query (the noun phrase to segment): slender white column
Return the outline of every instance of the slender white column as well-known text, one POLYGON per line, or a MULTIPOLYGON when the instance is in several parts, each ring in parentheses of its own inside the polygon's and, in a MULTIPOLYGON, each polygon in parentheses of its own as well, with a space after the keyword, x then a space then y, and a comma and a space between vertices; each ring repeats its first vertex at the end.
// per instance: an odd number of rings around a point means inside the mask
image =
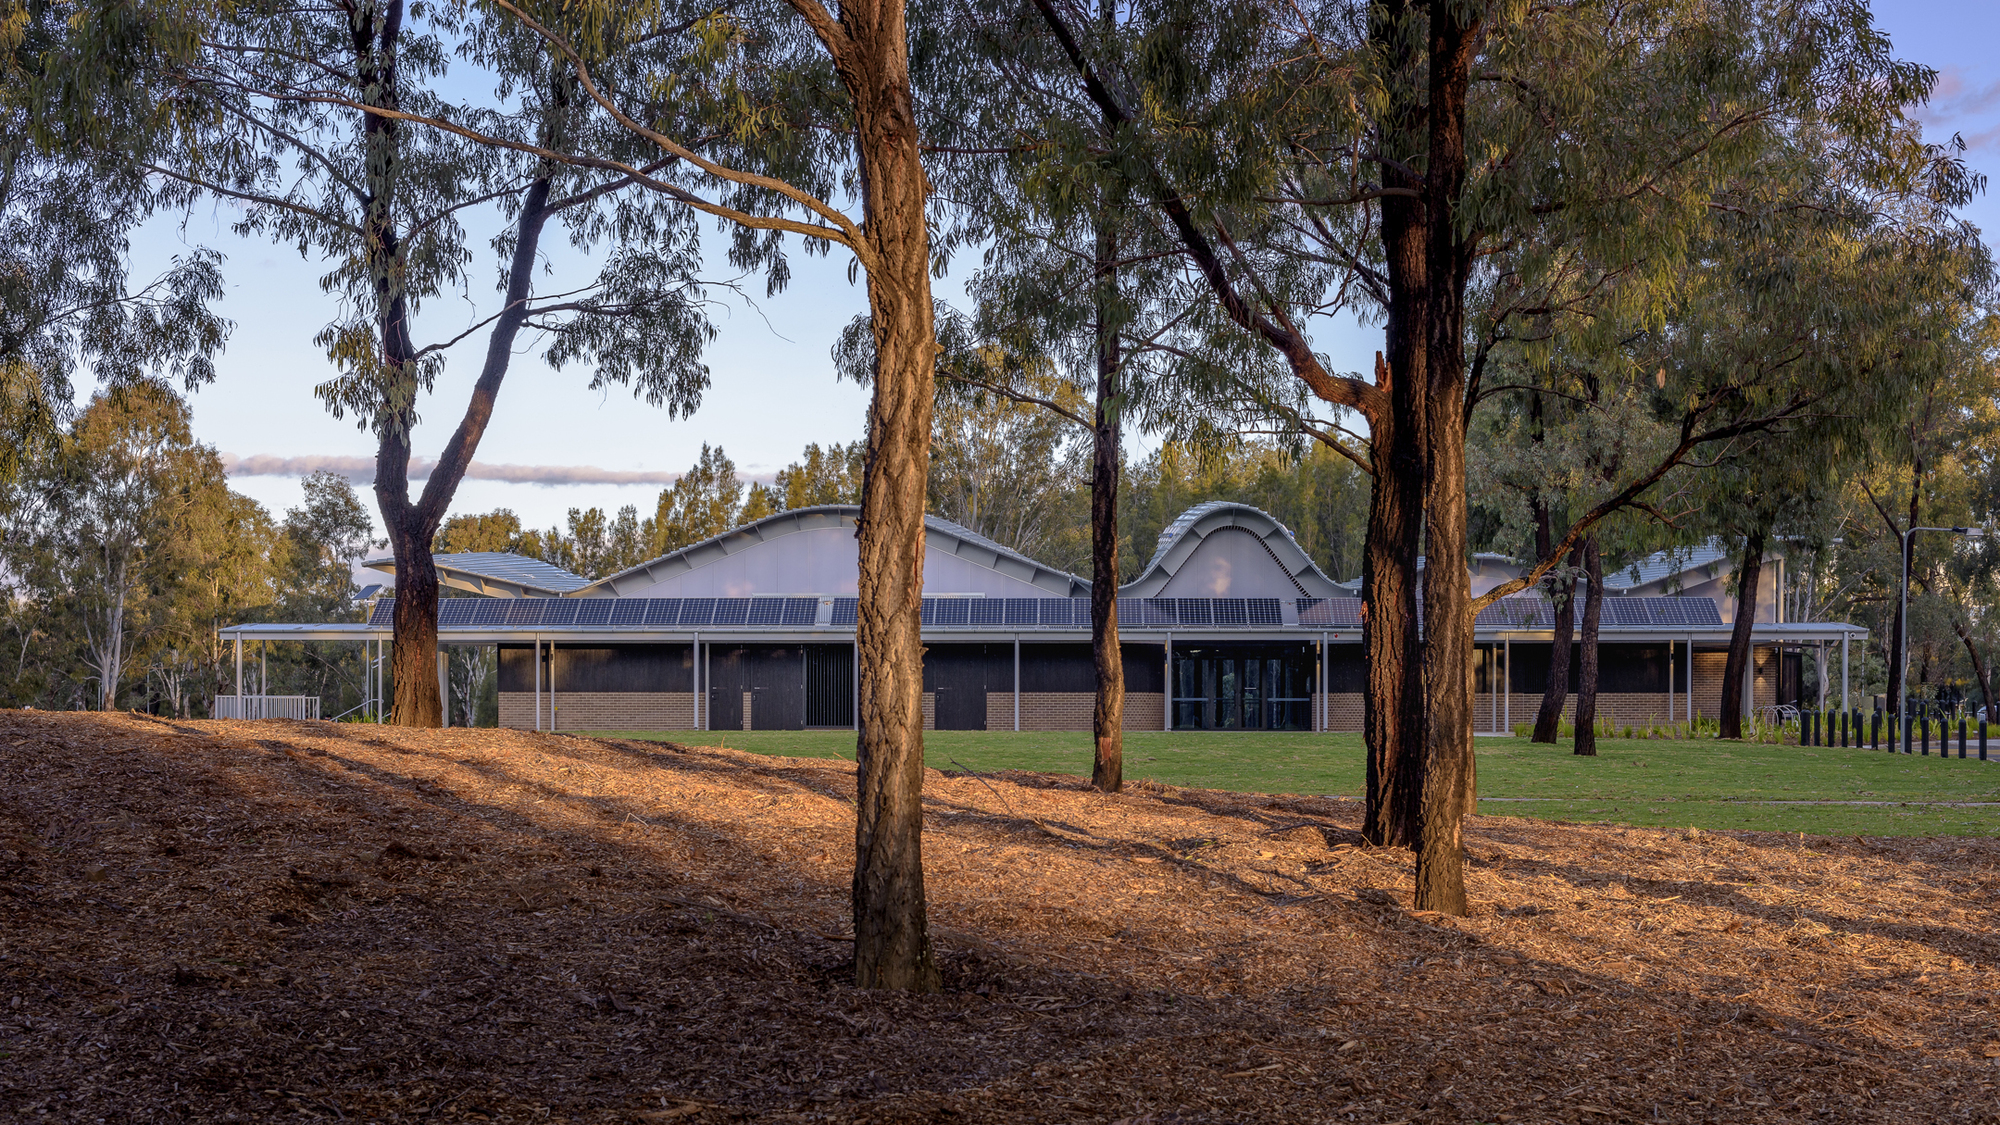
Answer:
POLYGON ((1164 694, 1165 704, 1165 717, 1163 721, 1163 730, 1169 732, 1173 729, 1174 711, 1176 704, 1176 679, 1174 672, 1172 635, 1170 630, 1166 633, 1165 648, 1166 677, 1164 694))
POLYGON ((234 642, 235 683, 239 712, 238 718, 242 718, 243 680, 242 640, 240 634, 234 642))
POLYGON ((1013 642, 1013 673, 1012 686, 1013 730, 1018 733, 1021 728, 1020 716, 1021 694, 1021 659, 1020 640, 1017 634, 1013 642))
POLYGON ((534 729, 538 731, 542 730, 542 710, 541 685, 542 681, 541 642, 539 634, 534 637, 533 674, 534 702, 534 729))

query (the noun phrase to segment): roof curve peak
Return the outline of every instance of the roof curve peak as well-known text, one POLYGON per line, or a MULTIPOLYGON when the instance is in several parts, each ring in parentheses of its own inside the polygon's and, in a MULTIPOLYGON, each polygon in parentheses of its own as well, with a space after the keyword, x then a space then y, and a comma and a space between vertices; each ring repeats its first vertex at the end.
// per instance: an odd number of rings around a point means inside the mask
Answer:
POLYGON ((1213 500, 1196 504, 1180 514, 1162 532, 1154 553, 1139 575, 1121 588, 1120 594, 1129 597, 1156 597, 1205 540, 1219 533, 1247 533, 1255 537, 1297 588, 1299 594, 1312 597, 1340 597, 1349 593, 1321 571, 1297 543, 1291 530, 1267 512, 1252 505, 1233 501, 1213 500))

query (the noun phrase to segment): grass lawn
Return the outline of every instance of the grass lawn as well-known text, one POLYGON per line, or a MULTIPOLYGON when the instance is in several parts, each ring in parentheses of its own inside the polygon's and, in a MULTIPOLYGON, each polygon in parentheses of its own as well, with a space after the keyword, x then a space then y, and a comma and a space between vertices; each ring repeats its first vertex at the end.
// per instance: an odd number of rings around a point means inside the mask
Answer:
MULTIPOLYGON (((1513 738, 1480 738, 1476 741, 1482 814, 1638 825, 1794 831, 1831 835, 2000 835, 2000 764, 1856 750, 1785 747, 1716 741, 1600 740, 1597 758, 1576 758, 1564 745, 1551 747, 1513 738), (1996 802, 1995 807, 1954 807, 1940 802, 1996 802), (1882 802, 1878 804, 1775 804, 1812 801, 1882 802)), ((1363 749, 1359 735, 1187 733, 1132 733, 1125 736, 1127 778, 1145 778, 1180 786, 1254 792, 1360 796, 1363 783, 1363 749)), ((1087 733, 927 732, 927 764, 940 770, 1024 770, 1089 775, 1092 754, 1087 733)), ((704 732, 598 731, 599 735, 665 740, 798 757, 852 757, 852 732, 704 732)))

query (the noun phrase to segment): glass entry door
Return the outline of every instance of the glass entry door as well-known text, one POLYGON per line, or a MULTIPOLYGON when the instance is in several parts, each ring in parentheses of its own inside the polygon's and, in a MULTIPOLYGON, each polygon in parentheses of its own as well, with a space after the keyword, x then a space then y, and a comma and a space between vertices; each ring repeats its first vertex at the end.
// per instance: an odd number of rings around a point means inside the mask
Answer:
POLYGON ((1312 645, 1227 645, 1174 647, 1174 728, 1178 730, 1310 730, 1312 694, 1317 659, 1312 645))

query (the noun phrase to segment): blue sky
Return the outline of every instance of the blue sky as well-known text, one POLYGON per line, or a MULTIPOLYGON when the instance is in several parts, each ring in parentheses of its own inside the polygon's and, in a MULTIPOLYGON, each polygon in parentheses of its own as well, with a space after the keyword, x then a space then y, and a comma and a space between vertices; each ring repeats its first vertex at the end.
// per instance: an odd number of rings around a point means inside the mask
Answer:
MULTIPOLYGON (((669 477, 692 464, 703 442, 724 446, 745 475, 764 478, 796 457, 807 442, 848 441, 861 434, 866 392, 834 378, 828 351, 841 328, 866 307, 862 288, 848 284, 846 255, 793 257, 794 279, 786 293, 764 299, 760 282, 745 279, 753 301, 720 293, 713 317, 721 333, 706 353, 714 384, 693 417, 674 421, 623 391, 590 392, 584 370, 550 371, 533 352, 517 356, 478 460, 521 468, 461 484, 453 511, 474 512, 509 506, 537 527, 560 523, 569 507, 636 505, 649 514, 661 483, 531 483, 619 473, 669 477)), ((280 460, 293 469, 316 463, 352 465, 373 458, 372 436, 330 416, 311 392, 330 372, 312 339, 332 315, 332 302, 319 288, 322 264, 301 259, 295 249, 233 237, 229 209, 153 219, 133 240, 139 272, 158 267, 191 243, 214 246, 227 254, 224 314, 237 323, 214 383, 192 397, 197 436, 240 462, 231 484, 279 515, 301 498, 298 477, 244 471, 280 460)), ((1968 161, 1997 181, 1967 212, 1986 231, 2000 222, 2000 61, 2000 5, 1940 0, 1880 0, 1874 10, 1901 55, 1941 70, 1937 95, 1920 115, 1931 140, 1964 135, 1968 161)), ((428 403, 414 442, 418 456, 435 456, 462 410, 479 355, 476 336, 457 353, 428 403)), ((470 302, 456 297, 433 302, 418 327, 426 340, 455 334, 490 311, 494 295, 476 288, 470 302)), ((1368 371, 1379 334, 1357 326, 1316 342, 1338 368, 1368 371)), ((977 257, 965 255, 939 285, 939 295, 955 301, 977 257)), ((710 277, 728 281, 732 271, 719 266, 710 277)), ((364 488, 372 473, 351 472, 364 488)), ((575 264, 558 253, 555 267, 575 264)))

